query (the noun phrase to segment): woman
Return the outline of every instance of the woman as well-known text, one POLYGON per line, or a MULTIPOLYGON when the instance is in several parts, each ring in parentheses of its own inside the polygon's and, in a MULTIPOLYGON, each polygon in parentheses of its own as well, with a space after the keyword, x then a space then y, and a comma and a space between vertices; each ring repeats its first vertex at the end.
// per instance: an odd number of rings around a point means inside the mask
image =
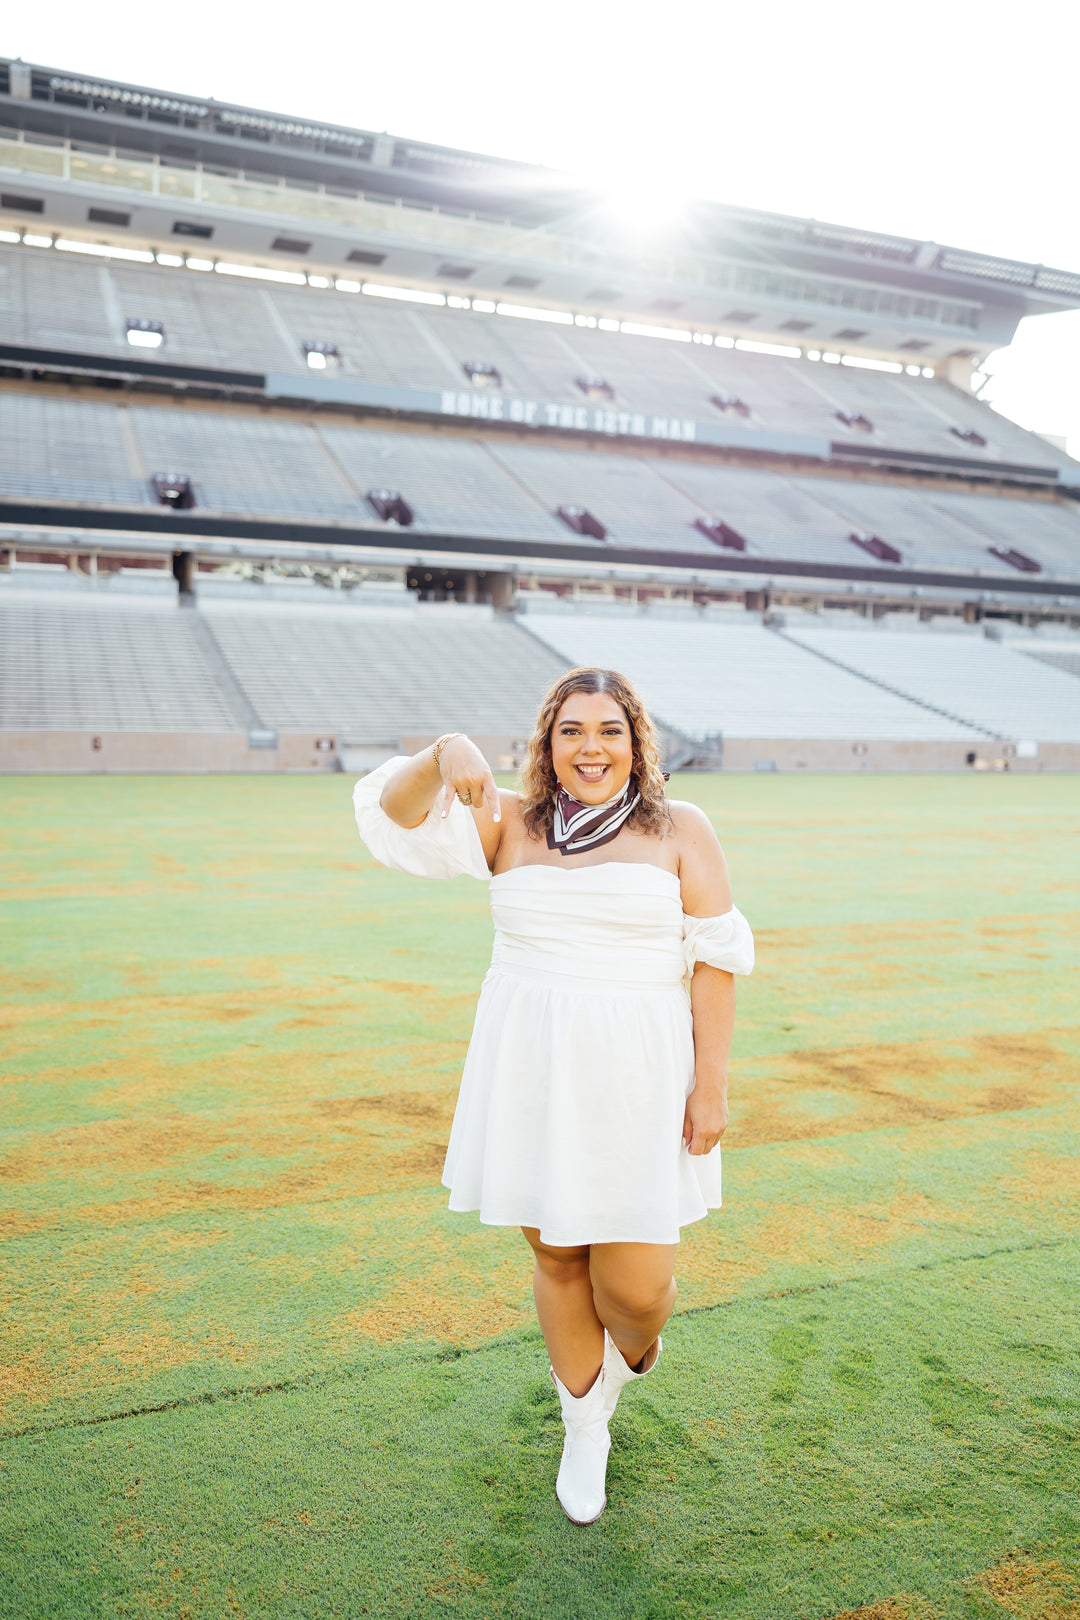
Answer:
POLYGON ((660 1334, 676 1300, 673 1266, 680 1228, 721 1205, 719 1141, 727 1125, 726 1066, 734 1015, 734 974, 752 971, 753 936, 732 900, 723 854, 706 815, 692 804, 666 800, 654 726, 631 683, 614 671, 581 667, 557 681, 542 703, 517 792, 499 790, 479 749, 464 735, 450 733, 411 759, 393 759, 358 783, 354 796, 359 833, 379 862, 416 875, 489 878, 496 939, 467 1057, 443 1176, 452 1210, 477 1211, 484 1223, 519 1225, 534 1254, 534 1296, 567 1431, 555 1492, 572 1523, 589 1524, 604 1510, 609 1423, 622 1387, 651 1373, 662 1350, 660 1334))

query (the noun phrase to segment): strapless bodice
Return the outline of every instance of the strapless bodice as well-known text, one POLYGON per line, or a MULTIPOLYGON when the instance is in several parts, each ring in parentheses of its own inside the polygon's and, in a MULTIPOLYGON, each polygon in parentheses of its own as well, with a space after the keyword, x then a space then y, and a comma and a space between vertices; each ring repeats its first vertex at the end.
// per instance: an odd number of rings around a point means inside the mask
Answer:
POLYGON ((491 908, 496 931, 492 968, 572 980, 581 988, 590 980, 598 985, 664 989, 678 988, 685 974, 682 907, 678 877, 654 865, 609 861, 595 866, 564 868, 546 864, 522 865, 490 879, 491 908))

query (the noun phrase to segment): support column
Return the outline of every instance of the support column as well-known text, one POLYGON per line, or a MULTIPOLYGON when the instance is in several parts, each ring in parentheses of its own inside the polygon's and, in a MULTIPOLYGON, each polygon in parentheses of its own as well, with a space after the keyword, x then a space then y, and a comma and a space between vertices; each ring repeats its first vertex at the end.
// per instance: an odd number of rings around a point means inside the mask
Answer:
POLYGON ((973 393, 973 358, 967 354, 948 356, 944 361, 936 362, 937 375, 966 393, 973 393))
POLYGON ((195 590, 197 566, 196 553, 188 551, 177 551, 173 553, 172 565, 174 577, 177 581, 180 606, 193 606, 195 601, 195 590))
POLYGON ((509 573, 488 573, 486 582, 490 593, 490 600, 494 609, 508 611, 513 609, 515 595, 515 577, 509 573))

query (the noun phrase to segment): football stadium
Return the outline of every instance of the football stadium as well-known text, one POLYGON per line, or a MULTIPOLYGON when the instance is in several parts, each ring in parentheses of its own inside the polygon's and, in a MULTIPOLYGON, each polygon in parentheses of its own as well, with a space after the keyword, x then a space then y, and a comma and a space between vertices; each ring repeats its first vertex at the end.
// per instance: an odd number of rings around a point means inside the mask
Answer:
POLYGON ((1080 461, 980 400, 982 365, 1028 318, 1080 309, 1080 273, 860 228, 705 202, 645 250, 615 239, 600 195, 572 176, 519 161, 0 58, 0 742, 5 860, 2 1466, 0 1616, 29 1617, 516 1617, 531 1620, 1069 1620, 1080 1615, 1077 884, 1080 874, 1080 461), (608 1512, 587 1529, 566 1524, 551 1491, 562 1436, 520 1235, 448 1212, 439 1176, 492 927, 483 884, 428 885, 379 865, 355 836, 352 783, 384 762, 464 730, 511 787, 545 691, 579 664, 624 670, 659 723, 673 795, 704 808, 721 837, 758 940, 758 971, 740 990, 723 1212, 684 1231, 664 1364, 613 1426, 608 1512))

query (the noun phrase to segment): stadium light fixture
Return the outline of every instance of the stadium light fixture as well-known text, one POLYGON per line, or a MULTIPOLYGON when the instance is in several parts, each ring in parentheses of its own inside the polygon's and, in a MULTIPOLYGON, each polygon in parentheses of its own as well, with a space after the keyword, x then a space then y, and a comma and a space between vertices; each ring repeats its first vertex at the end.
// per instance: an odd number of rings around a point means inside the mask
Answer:
POLYGON ((34 233, 24 233, 21 240, 24 245, 39 248, 51 248, 53 245, 53 240, 50 236, 34 233))
POLYGON ((346 293, 357 294, 361 292, 362 286, 360 282, 347 278, 339 278, 334 281, 335 290, 346 293))
POLYGON ((86 254, 92 256, 107 258, 116 258, 141 263, 153 263, 155 257, 153 252, 123 247, 59 238, 52 244, 58 251, 86 254))
POLYGON ((867 433, 874 432, 873 422, 864 413, 843 409, 834 412, 837 418, 844 426, 867 433))
POLYGON ((603 400, 614 402, 616 397, 614 387, 604 378, 589 376, 577 376, 575 380, 576 385, 589 400, 596 402, 603 400))
POLYGON ((556 510, 556 516, 578 535, 601 541, 605 540, 608 532, 605 526, 588 508, 578 505, 561 505, 556 510))
POLYGON ((410 527, 414 520, 414 513, 410 504, 399 491, 388 489, 372 489, 367 492, 366 498, 381 521, 403 527, 410 527))
POLYGON ((467 298, 462 297, 458 295, 447 295, 447 306, 456 309, 467 309, 471 308, 471 301, 467 298))
POLYGON ((859 356, 843 355, 840 362, 846 366, 856 368, 896 374, 902 374, 903 366, 900 362, 872 359, 859 356))
POLYGON ((712 341, 714 347, 721 347, 727 349, 733 349, 736 345, 736 340, 730 336, 726 335, 718 335, 714 334, 712 341))
POLYGON ((819 362, 822 358, 822 352, 815 349, 809 349, 805 351, 805 358, 813 362, 819 362))
POLYGON ((248 279, 262 280, 293 285, 305 285, 307 280, 305 273, 241 264, 228 261, 218 261, 214 267, 217 273, 248 279))
POLYGON ((446 297, 440 293, 429 292, 411 288, 364 282, 361 286, 361 291, 367 295, 437 306, 446 306, 446 297))
POLYGON ((717 392, 710 395, 710 403, 723 413, 727 415, 735 415, 745 418, 749 418, 751 414, 750 408, 740 397, 721 392, 717 392))
POLYGON ((595 329, 597 325, 597 318, 594 316, 577 314, 574 318, 574 324, 577 326, 595 329))
POLYGON ((1040 573, 1042 569, 1041 564, 1031 557, 1014 547, 1000 547, 996 545, 992 545, 987 548, 990 554, 1017 570, 1028 573, 1040 573))
POLYGON ((963 428, 952 425, 948 428, 951 434, 963 442, 978 448, 985 448, 987 444, 985 436, 972 428, 963 428))
POLYGON ((472 299, 471 306, 474 311, 485 313, 495 313, 497 309, 497 305, 494 301, 481 299, 472 299))
POLYGON ((309 274, 307 278, 308 285, 314 287, 322 289, 327 289, 331 287, 331 282, 329 278, 319 275, 311 275, 309 274))
POLYGON ((935 374, 934 368, 930 367, 922 367, 922 376, 925 378, 934 378, 935 374))
POLYGON ((192 479, 189 475, 172 472, 153 473, 150 481, 156 498, 160 505, 182 510, 190 510, 197 505, 192 479))
POLYGON ((734 343, 735 348, 742 351, 781 357, 794 358, 800 358, 802 353, 801 349, 791 345, 770 343, 758 340, 744 339, 737 339, 734 343))
POLYGON ((462 368, 474 387, 502 389, 502 377, 497 367, 489 362, 467 361, 462 363, 462 368))
POLYGON ((917 365, 909 364, 905 366, 905 373, 910 376, 917 377, 922 374, 922 368, 917 365))
POLYGON ((851 532, 848 537, 849 541, 879 561, 895 565, 902 563, 902 554, 898 549, 877 535, 868 533, 851 532))
POLYGON ((821 360, 826 363, 833 364, 840 364, 841 360, 841 355, 837 353, 827 351, 821 353, 821 360))
POLYGON ((597 325, 599 330, 610 332, 618 332, 620 329, 620 322, 614 319, 602 317, 598 319, 597 325))
POLYGON ((132 346, 150 349, 159 349, 165 341, 165 328, 161 322, 142 319, 131 319, 126 322, 126 336, 128 343, 132 346))
POLYGON ((341 362, 341 352, 336 344, 325 342, 304 342, 302 348, 308 367, 313 370, 325 371, 339 369, 341 362))
POLYGON ((623 321, 619 327, 620 332, 627 335, 658 338, 681 342, 692 342, 692 334, 689 330, 668 328, 654 325, 623 321))
POLYGON ((20 234, 14 231, 0 230, 0 243, 18 244, 21 240, 20 234))
POLYGON ((201 272, 212 272, 214 269, 214 261, 195 257, 187 257, 185 260, 185 268, 201 272))
POLYGON ((746 553, 747 547, 746 540, 741 534, 723 520, 715 516, 710 518, 700 517, 694 520, 693 527, 718 547, 746 553))
MULTIPOLYGON (((500 302, 496 306, 497 313, 504 316, 550 322, 556 324, 573 325, 574 316, 568 312, 530 307, 500 302)), ((475 300, 473 307, 478 307, 475 300)))
POLYGON ((160 252, 155 255, 156 262, 163 266, 180 268, 184 266, 184 260, 182 256, 177 254, 165 253, 160 252))

